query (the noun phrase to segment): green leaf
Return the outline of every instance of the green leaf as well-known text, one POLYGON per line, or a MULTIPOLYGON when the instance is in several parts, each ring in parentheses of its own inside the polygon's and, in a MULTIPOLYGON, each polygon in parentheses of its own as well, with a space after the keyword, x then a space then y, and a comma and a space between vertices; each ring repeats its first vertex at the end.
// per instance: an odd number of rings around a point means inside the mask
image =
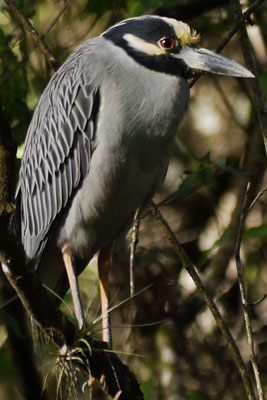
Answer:
POLYGON ((144 395, 144 398, 147 400, 151 400, 153 397, 153 393, 154 387, 153 382, 152 380, 148 380, 141 383, 141 389, 144 395))
POLYGON ((202 157, 197 156, 195 152, 191 149, 187 147, 177 138, 176 139, 176 144, 178 149, 184 154, 190 158, 199 162, 206 165, 211 165, 219 167, 220 169, 228 172, 244 179, 248 177, 248 175, 245 171, 239 170, 230 166, 227 165, 227 160, 224 158, 215 162, 212 161, 210 157, 210 152, 209 152, 205 155, 202 157))
POLYGON ((246 230, 243 234, 243 239, 263 238, 267 238, 267 224, 264 224, 258 227, 253 227, 246 230))
POLYGON ((194 160, 199 161, 206 164, 213 164, 211 159, 210 156, 210 152, 206 153, 205 155, 201 157, 196 154, 193 150, 183 144, 180 140, 181 139, 176 138, 175 141, 178 149, 184 154, 188 156, 194 160))
POLYGON ((213 167, 207 166, 209 167, 201 167, 196 171, 190 174, 181 184, 176 192, 167 203, 173 202, 185 197, 193 193, 200 188, 208 185, 214 182, 215 176, 215 171, 213 167))
POLYGON ((196 153, 191 149, 186 146, 176 137, 175 142, 177 146, 178 150, 179 150, 184 154, 195 160, 199 160, 199 157, 197 157, 196 153))

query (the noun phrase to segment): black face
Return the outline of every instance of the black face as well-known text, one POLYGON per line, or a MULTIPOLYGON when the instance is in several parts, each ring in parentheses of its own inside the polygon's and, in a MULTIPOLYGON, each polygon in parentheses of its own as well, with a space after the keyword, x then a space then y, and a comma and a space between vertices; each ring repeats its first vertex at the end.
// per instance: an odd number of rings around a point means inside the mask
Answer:
POLYGON ((113 27, 108 30, 102 35, 107 39, 112 41, 116 45, 122 48, 133 58, 140 64, 152 70, 172 75, 182 76, 187 79, 195 75, 198 72, 192 70, 185 64, 183 60, 172 56, 172 54, 179 53, 181 49, 181 43, 177 38, 174 30, 171 25, 170 25, 161 18, 147 16, 142 18, 128 20, 124 23, 113 27), (158 46, 159 41, 164 40, 162 50, 167 50, 166 54, 156 55, 150 55, 129 45, 129 43, 124 38, 125 34, 130 34, 147 42, 158 46), (171 44, 175 42, 175 47, 171 44))

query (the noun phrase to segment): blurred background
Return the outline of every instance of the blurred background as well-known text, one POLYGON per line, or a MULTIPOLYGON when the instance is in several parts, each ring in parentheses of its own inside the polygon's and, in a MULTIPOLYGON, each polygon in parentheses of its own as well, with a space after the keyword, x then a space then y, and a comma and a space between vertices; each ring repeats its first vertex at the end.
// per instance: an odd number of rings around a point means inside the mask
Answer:
MULTIPOLYGON (((236 341, 250 374, 253 379, 238 283, 234 253, 238 226, 248 177, 251 181, 250 199, 254 199, 267 183, 266 160, 259 124, 252 102, 250 81, 206 75, 201 77, 191 90, 190 109, 178 132, 166 181, 154 199, 189 256, 196 266, 206 286, 216 302, 236 341)), ((239 374, 223 338, 210 312, 205 306, 190 277, 184 269, 156 220, 148 212, 140 224, 139 241, 135 261, 135 297, 130 299, 129 270, 129 248, 131 233, 116 253, 111 278, 112 317, 114 349, 140 380, 145 399, 161 400, 242 399, 246 397, 239 374)), ((146 14, 157 14, 182 20, 201 33, 201 46, 214 50, 231 29, 236 18, 228 1, 186 0, 146 1, 124 0, 17 0, 16 3, 49 45, 61 64, 75 47, 85 40, 98 35, 111 25, 125 18, 146 14)), ((0 100, 18 146, 17 155, 18 167, 23 151, 23 143, 32 114, 40 96, 53 73, 45 57, 2 0, 0 4, 0 100)), ((267 291, 267 220, 266 191, 254 205, 247 217, 243 237, 241 253, 248 303, 258 302, 267 291)), ((264 2, 252 16, 253 25, 248 25, 248 32, 256 61, 262 90, 265 97, 267 93, 267 6, 264 2)), ((5 311, 0 312, 0 400, 22 400, 17 386, 15 368, 7 340, 5 311)), ((101 338, 98 283, 96 261, 92 261, 79 280, 93 336, 101 338)), ((250 312, 260 374, 266 388, 267 378, 267 299, 252 306, 250 312)), ((48 376, 47 385, 53 399, 56 391, 56 377, 52 369, 55 349, 51 346, 37 350, 36 361, 43 377, 48 376)), ((238 33, 221 53, 244 65, 240 41, 238 33)), ((88 394, 64 393, 63 399, 89 399, 88 394)), ((96 383, 93 388, 92 399, 106 398, 96 383)), ((68 293, 63 309, 73 319, 70 310, 72 303, 68 293)), ((252 1, 241 1, 245 10, 252 1)))

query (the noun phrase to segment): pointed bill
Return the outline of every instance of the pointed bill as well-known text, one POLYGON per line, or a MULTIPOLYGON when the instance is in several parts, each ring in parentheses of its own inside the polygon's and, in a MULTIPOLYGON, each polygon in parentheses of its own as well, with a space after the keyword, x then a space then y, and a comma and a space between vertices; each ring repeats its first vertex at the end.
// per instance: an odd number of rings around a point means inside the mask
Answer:
POLYGON ((174 56, 182 59, 190 69, 209 72, 217 74, 236 77, 249 78, 254 78, 254 75, 248 70, 236 62, 209 50, 195 46, 182 46, 181 51, 174 56))

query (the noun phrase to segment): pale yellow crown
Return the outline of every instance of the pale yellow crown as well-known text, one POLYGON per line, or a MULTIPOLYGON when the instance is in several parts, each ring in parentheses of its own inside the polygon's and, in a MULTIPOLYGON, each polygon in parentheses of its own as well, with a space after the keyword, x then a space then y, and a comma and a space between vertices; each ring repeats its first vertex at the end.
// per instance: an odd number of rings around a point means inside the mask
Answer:
POLYGON ((177 21, 176 19, 168 18, 162 18, 169 24, 171 24, 175 31, 176 35, 179 40, 181 40, 182 44, 189 46, 195 44, 197 44, 200 40, 200 35, 193 29, 192 31, 188 24, 185 23, 181 21, 177 21))

